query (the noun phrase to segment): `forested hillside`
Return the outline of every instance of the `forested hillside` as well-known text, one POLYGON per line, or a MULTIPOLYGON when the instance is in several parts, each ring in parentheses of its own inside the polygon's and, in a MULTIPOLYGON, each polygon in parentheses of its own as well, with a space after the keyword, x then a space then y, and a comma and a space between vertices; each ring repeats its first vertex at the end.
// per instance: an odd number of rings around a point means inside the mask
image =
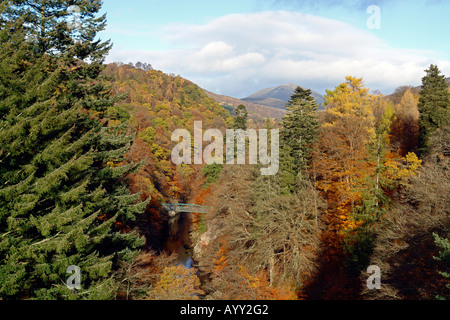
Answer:
POLYGON ((171 153, 175 143, 171 141, 172 132, 180 128, 186 128, 192 133, 194 128, 194 121, 203 121, 203 128, 216 128, 222 130, 230 126, 231 118, 228 111, 206 95, 198 86, 179 76, 167 75, 160 71, 151 69, 146 71, 129 65, 109 64, 103 73, 110 79, 113 93, 127 96, 108 111, 116 126, 126 121, 129 125, 129 129, 135 137, 133 144, 125 159, 131 163, 141 163, 141 169, 136 173, 129 175, 129 188, 134 193, 140 193, 143 199, 151 199, 151 204, 142 218, 147 222, 140 226, 142 233, 147 235, 148 243, 151 248, 161 242, 159 231, 163 228, 164 220, 164 214, 160 205, 161 202, 186 202, 192 197, 203 177, 200 166, 174 165, 171 161, 171 153), (155 222, 149 224, 149 220, 155 222))

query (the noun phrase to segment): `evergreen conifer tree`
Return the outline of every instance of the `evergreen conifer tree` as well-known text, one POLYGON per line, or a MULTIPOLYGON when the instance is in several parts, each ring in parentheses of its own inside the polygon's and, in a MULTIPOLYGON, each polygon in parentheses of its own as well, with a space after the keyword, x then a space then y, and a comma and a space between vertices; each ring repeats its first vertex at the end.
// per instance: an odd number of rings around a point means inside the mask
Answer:
POLYGON ((435 130, 448 124, 450 117, 450 95, 448 90, 448 86, 445 80, 445 76, 440 74, 441 72, 436 65, 431 65, 429 69, 426 70, 426 75, 422 80, 423 83, 418 106, 420 114, 419 119, 419 152, 422 156, 427 153, 430 147, 429 142, 431 136, 435 130))
MULTIPOLYGON (((283 119, 283 128, 281 132, 282 145, 288 146, 290 154, 294 161, 294 170, 297 174, 307 168, 308 163, 313 144, 317 138, 319 130, 319 124, 317 112, 318 110, 318 106, 312 95, 312 91, 297 87, 286 107, 288 111, 287 115, 283 119)), ((280 162, 284 162, 282 158, 280 162)))
POLYGON ((295 160, 292 156, 292 148, 286 144, 281 147, 280 154, 280 169, 278 175, 278 181, 280 188, 280 193, 288 195, 288 194, 294 193, 297 181, 298 173, 295 166, 295 160))
POLYGON ((247 108, 243 105, 242 104, 240 105, 234 109, 234 111, 236 114, 236 116, 234 120, 234 129, 248 130, 247 129, 248 113, 247 108))
MULTIPOLYGON (((448 238, 443 238, 436 234, 433 234, 435 241, 436 246, 440 249, 439 255, 433 258, 442 263, 445 270, 437 272, 446 279, 450 279, 450 242, 448 238)), ((439 300, 448 300, 450 297, 450 281, 447 280, 446 291, 443 295, 440 295, 436 297, 439 300)))
POLYGON ((96 34, 104 28, 106 16, 96 17, 102 1, 30 0, 2 1, 0 8, 0 299, 109 299, 114 297, 116 285, 113 274, 120 261, 133 258, 144 241, 136 234, 120 232, 117 222, 124 222, 144 211, 146 204, 139 201, 138 195, 129 195, 123 177, 135 168, 133 164, 121 165, 132 138, 126 135, 126 126, 107 127, 106 110, 117 101, 100 75, 103 68, 103 60, 110 47, 109 43, 95 40, 96 34), (68 266, 79 266, 81 273, 81 288, 77 291, 66 287, 68 266), (72 29, 67 21, 73 17, 77 21, 78 30, 72 29), (69 10, 74 4, 77 10, 69 10))

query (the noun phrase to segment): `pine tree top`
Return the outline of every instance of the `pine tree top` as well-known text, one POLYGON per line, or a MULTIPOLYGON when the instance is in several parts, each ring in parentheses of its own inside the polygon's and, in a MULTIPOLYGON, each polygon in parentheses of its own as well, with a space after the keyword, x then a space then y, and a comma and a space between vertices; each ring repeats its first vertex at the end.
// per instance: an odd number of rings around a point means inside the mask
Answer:
POLYGON ((290 99, 286 107, 288 108, 294 106, 294 105, 303 104, 306 102, 317 105, 316 101, 312 95, 312 90, 308 89, 303 89, 302 87, 298 86, 295 90, 290 99))

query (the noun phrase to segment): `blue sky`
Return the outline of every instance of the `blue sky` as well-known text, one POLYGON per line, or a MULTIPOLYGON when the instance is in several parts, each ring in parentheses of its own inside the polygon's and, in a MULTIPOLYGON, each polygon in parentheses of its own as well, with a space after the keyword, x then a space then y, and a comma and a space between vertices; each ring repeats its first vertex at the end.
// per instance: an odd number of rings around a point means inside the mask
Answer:
POLYGON ((347 75, 363 77, 368 88, 388 94, 401 85, 419 85, 425 69, 432 63, 438 64, 445 75, 450 76, 450 43, 449 39, 450 21, 450 1, 441 0, 327 0, 220 0, 134 0, 130 1, 104 0, 103 12, 107 12, 108 26, 100 35, 102 39, 111 39, 115 45, 106 61, 135 62, 139 61, 151 63, 154 67, 167 73, 175 73, 191 80, 210 91, 241 98, 261 89, 286 83, 294 83, 321 92, 339 85, 347 75), (380 7, 380 29, 370 29, 366 22, 372 15, 366 11, 371 4, 380 7))

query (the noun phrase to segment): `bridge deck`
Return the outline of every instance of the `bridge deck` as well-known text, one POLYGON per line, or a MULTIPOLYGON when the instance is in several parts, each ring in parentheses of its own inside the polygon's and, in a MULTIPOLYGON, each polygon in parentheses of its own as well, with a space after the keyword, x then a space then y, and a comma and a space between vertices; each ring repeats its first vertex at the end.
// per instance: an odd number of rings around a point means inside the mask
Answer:
POLYGON ((163 207, 168 211, 179 212, 179 213, 183 212, 192 213, 208 213, 210 208, 211 207, 207 207, 193 204, 162 204, 163 207))

